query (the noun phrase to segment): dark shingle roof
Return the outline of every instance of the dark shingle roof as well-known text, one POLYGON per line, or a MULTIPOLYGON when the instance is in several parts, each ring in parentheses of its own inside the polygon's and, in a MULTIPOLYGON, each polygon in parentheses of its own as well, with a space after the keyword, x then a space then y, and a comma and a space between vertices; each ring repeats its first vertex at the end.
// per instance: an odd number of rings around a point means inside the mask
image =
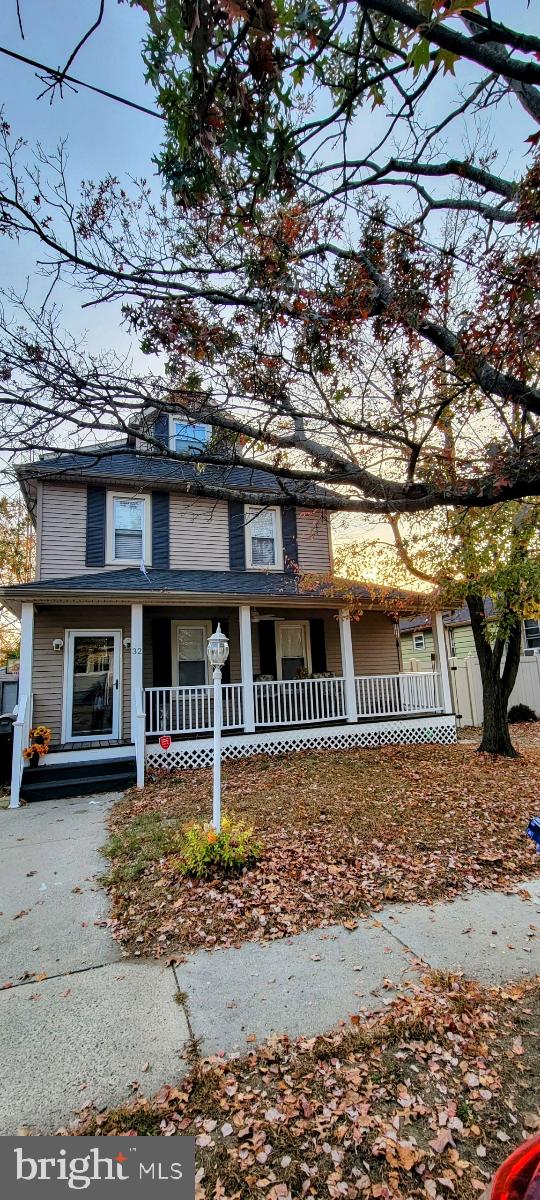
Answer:
MULTIPOLYGON (((23 598, 26 593, 41 594, 68 592, 169 593, 219 594, 235 597, 250 596, 324 598, 324 588, 316 586, 308 591, 300 585, 298 578, 294 573, 274 572, 251 572, 148 569, 147 575, 137 568, 127 568, 120 570, 104 571, 65 578, 58 578, 18 585, 5 589, 10 596, 23 598)), ((359 599, 369 599, 370 594, 367 588, 358 584, 353 586, 359 599)))
POLYGON ((285 491, 298 496, 308 505, 310 499, 329 497, 331 492, 314 484, 278 478, 270 472, 249 467, 233 466, 228 467, 175 461, 164 455, 142 453, 115 445, 110 449, 105 446, 93 448, 92 451, 67 453, 46 458, 19 466, 17 472, 19 479, 26 480, 49 478, 58 481, 75 478, 109 481, 185 490, 187 485, 192 485, 193 492, 203 489, 204 483, 212 487, 227 487, 265 490, 277 493, 285 491))
MULTIPOLYGON (((424 629, 431 628, 432 622, 431 614, 427 615, 423 614, 400 620, 400 633, 419 631, 424 629)), ((465 605, 460 608, 444 612, 443 617, 444 624, 449 628, 470 624, 469 608, 465 605)), ((486 618, 496 618, 496 611, 491 598, 485 597, 484 604, 486 618)))

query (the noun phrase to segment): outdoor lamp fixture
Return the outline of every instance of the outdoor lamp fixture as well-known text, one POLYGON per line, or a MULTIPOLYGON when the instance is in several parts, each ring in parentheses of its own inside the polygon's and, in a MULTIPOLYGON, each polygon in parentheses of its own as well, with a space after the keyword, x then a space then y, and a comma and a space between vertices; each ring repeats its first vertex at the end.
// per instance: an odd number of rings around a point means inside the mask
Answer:
POLYGON ((228 638, 222 633, 219 623, 214 633, 209 637, 207 645, 207 653, 209 661, 212 667, 221 669, 225 664, 229 655, 229 645, 228 638))
POLYGON ((222 668, 225 664, 229 655, 229 643, 218 623, 217 630, 208 638, 207 649, 208 660, 213 670, 214 696, 214 726, 213 749, 213 825, 216 831, 220 833, 221 819, 221 739, 222 717, 222 696, 221 692, 222 676, 222 668))
POLYGON ((125 650, 130 650, 131 648, 131 637, 127 636, 123 638, 123 645, 125 650))
POLYGON ((60 638, 55 638, 52 643, 54 652, 61 652, 63 648, 64 644, 63 640, 60 638))

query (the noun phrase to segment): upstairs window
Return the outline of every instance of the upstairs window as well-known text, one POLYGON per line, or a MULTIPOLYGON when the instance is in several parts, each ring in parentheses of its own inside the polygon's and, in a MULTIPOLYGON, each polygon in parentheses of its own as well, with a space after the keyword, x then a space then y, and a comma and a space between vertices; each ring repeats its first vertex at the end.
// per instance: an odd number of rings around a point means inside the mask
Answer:
POLYGON ((527 649, 540 649, 540 620, 528 619, 524 621, 525 643, 527 649))
POLYGON ((424 633, 418 633, 413 635, 413 644, 414 650, 419 651, 424 650, 425 646, 425 637, 424 633))
POLYGON ((135 497, 128 495, 109 495, 108 546, 108 562, 113 563, 150 562, 150 497, 135 497))
POLYGON ((271 570, 283 570, 283 557, 281 539, 281 526, 279 510, 272 508, 260 509, 253 507, 246 507, 245 514, 246 546, 246 562, 248 569, 271 570))
POLYGON ((211 434, 210 426, 204 423, 188 422, 184 420, 177 420, 171 417, 171 448, 178 453, 186 452, 187 450, 198 453, 208 444, 211 434))

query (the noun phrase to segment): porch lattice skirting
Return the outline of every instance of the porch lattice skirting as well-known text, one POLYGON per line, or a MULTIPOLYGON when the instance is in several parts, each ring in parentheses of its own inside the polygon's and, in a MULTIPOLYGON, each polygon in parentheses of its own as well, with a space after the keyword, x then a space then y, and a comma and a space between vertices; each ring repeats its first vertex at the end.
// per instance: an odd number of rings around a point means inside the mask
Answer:
MULTIPOLYGON (((353 725, 347 724, 307 728, 281 729, 257 734, 222 736, 222 758, 235 760, 262 754, 275 755, 306 749, 331 749, 369 748, 385 745, 453 744, 457 741, 456 720, 453 715, 432 715, 434 716, 353 725)), ((146 764, 149 769, 156 768, 171 770, 206 767, 212 764, 212 740, 205 738, 173 741, 169 749, 164 751, 157 743, 146 746, 146 764)))

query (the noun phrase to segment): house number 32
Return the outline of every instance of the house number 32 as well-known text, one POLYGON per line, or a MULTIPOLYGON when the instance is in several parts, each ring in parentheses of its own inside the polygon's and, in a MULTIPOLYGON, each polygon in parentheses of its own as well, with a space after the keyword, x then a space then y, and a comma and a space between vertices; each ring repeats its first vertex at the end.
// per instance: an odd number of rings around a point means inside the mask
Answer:
POLYGON ((133 647, 132 650, 132 654, 134 655, 138 655, 142 654, 142 648, 140 647, 133 647))

